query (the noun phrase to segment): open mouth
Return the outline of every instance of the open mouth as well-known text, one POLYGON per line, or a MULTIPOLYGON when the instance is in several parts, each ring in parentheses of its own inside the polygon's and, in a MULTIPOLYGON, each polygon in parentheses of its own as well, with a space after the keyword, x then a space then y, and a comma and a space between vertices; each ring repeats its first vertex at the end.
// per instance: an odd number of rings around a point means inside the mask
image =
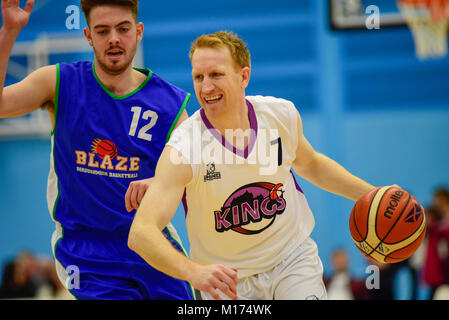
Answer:
POLYGON ((223 95, 214 95, 216 96, 204 97, 204 101, 208 104, 212 104, 215 103, 219 101, 223 98, 223 95))
POLYGON ((107 52, 107 56, 113 58, 117 58, 123 55, 124 53, 124 51, 120 50, 112 50, 107 52))

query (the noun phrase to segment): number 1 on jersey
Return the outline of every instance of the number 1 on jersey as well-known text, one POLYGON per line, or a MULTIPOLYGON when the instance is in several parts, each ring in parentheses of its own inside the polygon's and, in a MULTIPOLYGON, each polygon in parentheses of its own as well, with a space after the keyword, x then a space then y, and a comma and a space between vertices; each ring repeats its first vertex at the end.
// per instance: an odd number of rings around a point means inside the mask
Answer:
POLYGON ((130 136, 135 136, 140 119, 147 120, 150 118, 150 121, 139 130, 137 137, 144 140, 151 141, 153 136, 147 132, 153 127, 154 127, 158 119, 157 113, 151 110, 145 111, 141 118, 142 108, 137 106, 135 106, 130 109, 133 113, 133 117, 130 126, 129 133, 130 136))
POLYGON ((278 166, 281 166, 282 164, 282 144, 281 137, 278 138, 270 142, 271 145, 278 145, 278 166))

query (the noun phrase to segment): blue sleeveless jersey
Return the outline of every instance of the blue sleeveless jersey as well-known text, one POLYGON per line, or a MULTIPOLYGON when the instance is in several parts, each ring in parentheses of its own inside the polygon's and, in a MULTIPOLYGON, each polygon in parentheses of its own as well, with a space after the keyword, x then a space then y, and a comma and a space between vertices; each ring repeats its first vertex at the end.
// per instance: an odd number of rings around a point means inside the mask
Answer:
POLYGON ((126 212, 124 196, 131 181, 152 177, 159 157, 172 130, 190 98, 190 94, 168 83, 147 69, 135 69, 148 76, 139 88, 125 96, 117 97, 105 87, 96 76, 93 63, 84 61, 70 64, 57 64, 58 78, 55 101, 55 125, 52 135, 52 157, 48 187, 48 204, 54 220, 60 225, 65 236, 82 232, 95 233, 99 238, 103 234, 115 237, 127 237, 135 212, 126 212))

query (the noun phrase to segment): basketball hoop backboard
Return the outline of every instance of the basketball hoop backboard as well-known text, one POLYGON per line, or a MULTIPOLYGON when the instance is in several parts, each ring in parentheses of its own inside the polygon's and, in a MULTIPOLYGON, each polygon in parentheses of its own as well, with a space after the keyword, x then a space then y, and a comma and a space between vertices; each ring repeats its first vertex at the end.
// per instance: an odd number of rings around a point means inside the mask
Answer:
POLYGON ((390 27, 408 27, 414 39, 416 56, 421 60, 436 58, 442 58, 446 56, 448 52, 447 37, 449 22, 449 0, 329 0, 330 21, 330 25, 333 30, 365 30, 380 29, 390 27))
POLYGON ((371 8, 377 8, 379 15, 379 27, 382 28, 391 27, 406 26, 406 22, 394 0, 329 0, 330 20, 331 28, 335 30, 348 30, 367 29, 366 22, 367 17, 374 13, 371 8))

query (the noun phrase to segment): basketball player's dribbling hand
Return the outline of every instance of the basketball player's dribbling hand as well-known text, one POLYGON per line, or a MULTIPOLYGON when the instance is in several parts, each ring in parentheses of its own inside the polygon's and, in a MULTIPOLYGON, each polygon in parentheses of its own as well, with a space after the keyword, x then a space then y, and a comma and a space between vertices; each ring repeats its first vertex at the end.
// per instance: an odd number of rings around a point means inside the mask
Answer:
POLYGON ((27 25, 34 3, 34 0, 28 0, 26 4, 24 9, 20 9, 20 0, 1 0, 1 7, 3 23, 3 27, 6 30, 12 31, 14 30, 19 31, 27 25))
POLYGON ((213 265, 201 265, 197 271, 191 277, 189 281, 193 287, 209 294, 216 300, 222 300, 217 290, 219 290, 232 300, 237 300, 237 284, 238 280, 237 275, 237 269, 231 267, 215 264, 213 265))
POLYGON ((148 179, 138 180, 131 182, 129 186, 125 195, 125 203, 126 209, 129 213, 130 212, 135 209, 136 210, 138 209, 139 205, 143 198, 151 182, 152 178, 148 179))

